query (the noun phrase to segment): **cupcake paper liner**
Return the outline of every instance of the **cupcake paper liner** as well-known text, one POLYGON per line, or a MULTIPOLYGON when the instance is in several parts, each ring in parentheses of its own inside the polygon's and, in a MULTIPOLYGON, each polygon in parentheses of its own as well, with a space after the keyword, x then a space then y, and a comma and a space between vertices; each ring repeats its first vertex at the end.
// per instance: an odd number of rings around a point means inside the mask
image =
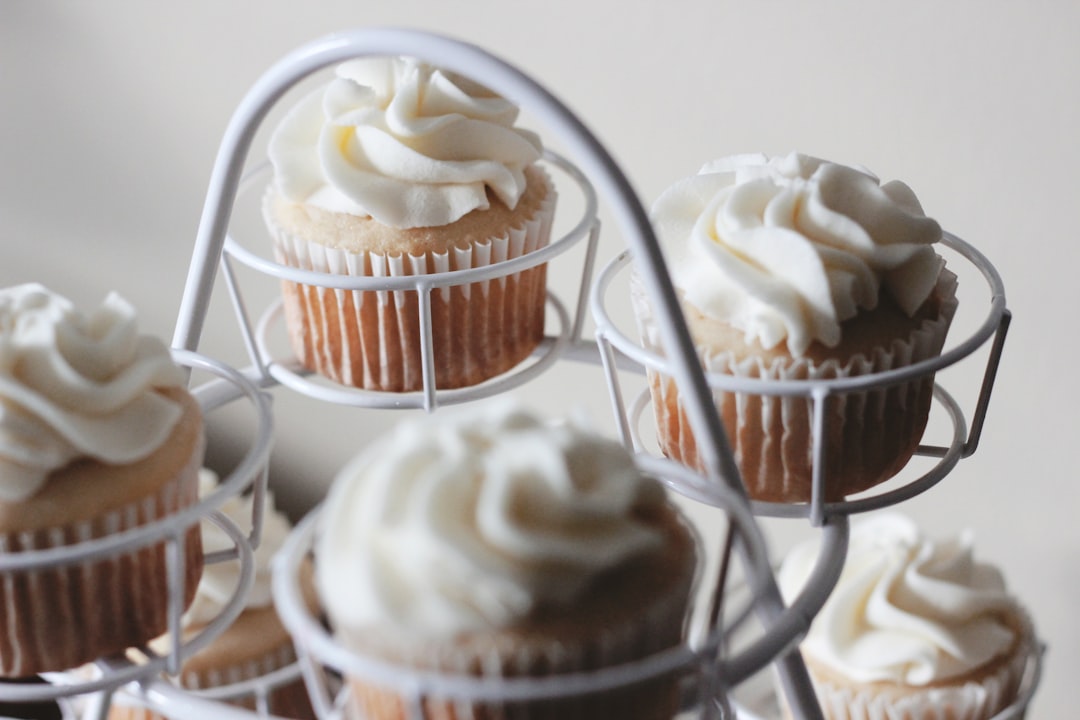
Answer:
MULTIPOLYGON (((826 463, 825 484, 826 501, 835 501, 883 482, 904 468, 918 446, 926 424, 932 400, 934 377, 930 375, 880 388, 832 395, 827 399, 824 446, 826 463)), ((802 502, 810 501, 814 443, 812 398, 798 396, 784 397, 714 390, 714 400, 726 430, 747 492, 757 501, 802 502)), ((706 372, 765 380, 833 379, 880 373, 910 365, 940 355, 956 306, 956 275, 943 269, 936 292, 943 301, 939 315, 914 332, 868 354, 857 355, 844 364, 837 361, 815 363, 798 358, 766 364, 755 357, 739 361, 724 351, 708 352, 699 347, 699 357, 706 372)), ((695 469, 702 470, 694 435, 673 378, 649 367, 647 374, 662 453, 695 469)), ((641 285, 634 281, 631 294, 642 340, 647 349, 661 353, 657 323, 641 285)))
MULTIPOLYGON (((425 658, 413 658, 418 667, 434 665, 439 672, 496 680, 508 678, 539 677, 595 670, 634 660, 676 645, 681 640, 686 598, 681 603, 671 602, 657 608, 633 627, 615 628, 588 642, 481 642, 437 649, 425 658)), ((667 676, 616 689, 570 697, 500 702, 433 697, 406 697, 393 690, 372 685, 359 678, 352 678, 349 683, 352 694, 352 717, 358 720, 414 719, 497 720, 593 720, 597 718, 650 719, 673 717, 676 711, 678 678, 667 676)))
MULTIPOLYGON (((286 325, 294 352, 304 366, 342 384, 366 389, 399 392, 419 390, 423 387, 418 291, 348 291, 282 281, 286 325)), ((546 297, 546 264, 496 279, 436 289, 431 293, 431 320, 436 384, 439 390, 473 385, 505 372, 526 358, 542 340, 546 297)), ((356 253, 329 247, 291 235, 266 216, 273 235, 276 261, 285 266, 357 277, 400 277, 479 268, 525 255, 549 244, 556 195, 552 187, 535 214, 520 227, 448 252, 413 255, 388 255, 371 252, 356 253)))
MULTIPOLYGON (((121 553, 57 567, 0 573, 0 669, 2 676, 19 677, 72 668, 101 657, 117 654, 130 646, 140 645, 168 629, 169 587, 165 540, 121 553)), ((0 553, 13 553, 60 548, 130 530, 161 519, 193 505, 197 500, 197 472, 203 456, 200 442, 187 465, 176 476, 160 486, 155 493, 97 517, 56 528, 0 534, 0 553)), ((184 603, 190 602, 202 571, 201 539, 198 524, 184 532, 184 603)))

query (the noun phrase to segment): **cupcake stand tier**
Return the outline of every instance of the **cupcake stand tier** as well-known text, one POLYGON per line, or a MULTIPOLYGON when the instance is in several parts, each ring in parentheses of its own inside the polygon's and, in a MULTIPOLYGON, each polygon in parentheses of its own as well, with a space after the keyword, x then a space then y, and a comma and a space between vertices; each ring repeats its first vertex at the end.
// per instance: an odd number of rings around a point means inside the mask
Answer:
MULTIPOLYGON (((825 502, 818 491, 809 503, 793 506, 751 502, 743 490, 726 434, 711 399, 712 389, 734 381, 706 376, 701 369, 645 210, 621 171, 600 142, 554 95, 512 66, 474 46, 434 34, 381 28, 336 34, 302 46, 270 68, 243 98, 226 130, 212 174, 172 344, 181 360, 194 361, 219 270, 235 309, 241 337, 252 364, 241 372, 215 367, 220 377, 199 388, 201 401, 212 408, 246 398, 257 406, 257 428, 249 455, 214 496, 199 504, 197 514, 162 532, 175 534, 201 517, 228 523, 215 509, 224 498, 252 484, 263 492, 270 420, 265 390, 279 385, 314 400, 369 409, 412 407, 434 412, 444 405, 467 402, 511 390, 561 362, 589 363, 605 374, 622 441, 637 450, 640 465, 686 498, 716 510, 728 526, 723 548, 708 548, 716 582, 702 600, 696 636, 683 645, 635 663, 586 674, 498 682, 429 673, 404 672, 343 650, 302 604, 295 580, 299 563, 310 547, 317 509, 301 522, 274 563, 274 601, 297 646, 300 666, 319 718, 339 718, 349 697, 338 678, 354 674, 415 699, 410 717, 420 718, 421 697, 432 696, 493 702, 575 696, 665 677, 678 677, 684 700, 682 718, 758 717, 754 708, 738 707, 739 687, 770 665, 796 718, 821 718, 797 645, 839 577, 847 547, 848 515, 900 502, 931 487, 976 448, 1010 317, 1000 279, 989 261, 960 239, 948 235, 945 245, 963 262, 975 266, 990 290, 987 317, 974 332, 935 361, 863 379, 724 387, 744 392, 801 396, 813 400, 816 436, 822 437, 825 399, 831 394, 900 382, 967 360, 979 348, 989 345, 983 382, 968 428, 963 409, 942 387, 935 386, 934 398, 952 424, 952 439, 947 446, 920 446, 918 453, 938 459, 928 473, 887 492, 849 502, 825 502), (395 278, 355 278, 285 267, 252 251, 229 235, 233 208, 256 179, 265 178, 266 163, 245 167, 256 130, 287 90, 316 71, 357 56, 415 56, 477 80, 526 109, 567 148, 575 163, 548 152, 544 163, 581 192, 582 219, 545 249, 480 269, 395 278), (272 305, 256 319, 249 312, 235 262, 274 278, 350 291, 416 292, 419 303, 424 390, 410 393, 384 393, 345 388, 310 376, 291 358, 275 358, 268 338, 281 320, 280 306, 272 305), (496 279, 555 258, 585 241, 580 290, 572 312, 549 292, 549 316, 557 321, 533 357, 514 370, 473 388, 436 389, 430 320, 432 293, 453 285, 496 279), (619 374, 641 374, 648 367, 661 369, 675 378, 708 470, 695 473, 646 451, 638 427, 648 398, 625 399, 619 374), (755 515, 805 518, 822 535, 823 547, 810 583, 788 607, 782 602, 755 515), (660 315, 664 358, 650 354, 615 325, 605 308, 611 283, 632 261, 660 315), (599 229, 597 195, 607 202, 628 247, 592 281, 599 229), (585 313, 590 308, 597 328, 596 340, 582 338, 585 313), (748 617, 755 616, 762 630, 744 641, 748 617)), ((144 705, 180 718, 265 717, 265 693, 278 678, 213 694, 185 692, 157 676, 174 672, 186 649, 141 667, 117 658, 97 662, 95 680, 74 682, 71 674, 59 674, 50 685, 0 687, 0 699, 79 697, 84 717, 103 717, 112 701, 144 705), (234 709, 220 702, 227 692, 251 693, 262 700, 256 712, 234 709)), ((1020 717, 1038 681, 1040 657, 1033 657, 1024 698, 997 719, 1020 717)), ((232 529, 240 559, 250 561, 251 544, 259 541, 257 517, 249 539, 232 529)), ((221 628, 240 612, 235 600, 219 620, 221 628)), ((821 468, 824 451, 817 441, 814 467, 821 468)), ((179 613, 174 606, 172 630, 179 628, 179 613)))

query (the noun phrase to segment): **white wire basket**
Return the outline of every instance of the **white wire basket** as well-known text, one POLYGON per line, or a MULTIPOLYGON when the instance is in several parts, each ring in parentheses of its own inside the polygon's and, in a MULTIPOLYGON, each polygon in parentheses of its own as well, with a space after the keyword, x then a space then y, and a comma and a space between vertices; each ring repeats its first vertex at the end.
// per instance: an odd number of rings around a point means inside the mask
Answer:
MULTIPOLYGON (((321 509, 316 509, 302 521, 275 560, 274 595, 280 616, 293 635, 318 718, 366 717, 355 705, 345 678, 391 693, 402 701, 406 720, 420 720, 429 716, 424 709, 427 704, 461 708, 462 717, 470 717, 468 707, 481 706, 494 717, 532 717, 526 709, 531 703, 548 704, 544 712, 552 713, 551 704, 569 703, 602 694, 667 680, 679 685, 682 704, 679 717, 719 718, 729 716, 727 689, 769 664, 777 649, 770 647, 752 647, 736 658, 726 652, 729 636, 750 617, 752 603, 762 595, 760 584, 769 577, 768 553, 754 529, 755 520, 739 497, 723 487, 702 485, 696 474, 669 461, 641 457, 641 470, 717 509, 717 523, 727 522, 728 542, 726 548, 700 548, 709 557, 705 565, 720 560, 720 575, 711 583, 722 590, 733 544, 743 544, 751 571, 745 576, 754 591, 735 607, 723 608, 724 594, 715 595, 704 587, 686 621, 690 626, 687 641, 636 661, 595 671, 533 677, 497 678, 417 670, 353 651, 341 645, 320 614, 307 607, 296 580, 302 564, 309 559, 318 532, 321 509)), ((833 533, 832 543, 846 541, 846 533, 833 533)))
MULTIPOLYGON (((813 406, 814 435, 812 468, 824 468, 827 462, 825 447, 825 408, 829 396, 878 389, 933 375, 970 358, 980 349, 988 345, 980 390, 970 411, 970 426, 960 404, 939 382, 934 385, 934 399, 951 427, 948 444, 918 446, 916 454, 936 459, 932 467, 913 477, 903 477, 903 484, 891 483, 887 491, 867 493, 841 501, 825 502, 823 489, 823 472, 814 472, 811 499, 808 503, 750 502, 757 516, 807 517, 815 527, 832 515, 860 513, 887 507, 907 500, 931 488, 951 472, 960 460, 974 454, 980 439, 1011 316, 1006 306, 1003 284, 995 268, 978 250, 954 235, 945 233, 942 245, 952 251, 955 260, 972 266, 986 285, 988 299, 984 315, 967 337, 952 341, 950 347, 938 357, 886 372, 824 380, 763 380, 713 373, 705 374, 708 389, 749 396, 760 395, 806 398, 813 406)), ((612 283, 631 266, 631 254, 627 251, 614 258, 600 273, 589 300, 597 325, 597 334, 617 423, 624 442, 639 452, 648 452, 650 443, 640 427, 651 400, 647 389, 628 397, 619 378, 619 369, 631 366, 640 374, 650 371, 670 376, 670 362, 619 326, 608 311, 608 305, 627 298, 612 298, 612 283)))
MULTIPOLYGON (((546 246, 524 255, 481 267, 452 271, 391 277, 379 276, 350 276, 286 266, 252 250, 231 231, 222 244, 221 269, 237 311, 240 333, 252 363, 249 372, 263 385, 281 385, 318 401, 347 406, 380 409, 422 408, 431 412, 440 406, 468 402, 509 392, 552 368, 574 342, 580 342, 598 239, 597 200, 591 185, 572 163, 549 150, 543 159, 546 166, 556 172, 580 194, 583 212, 574 225, 546 246), (416 320, 420 329, 423 389, 404 392, 377 391, 342 385, 325 379, 301 367, 294 355, 277 350, 274 340, 283 334, 283 311, 281 299, 272 302, 257 318, 250 312, 243 284, 233 266, 237 262, 265 276, 313 287, 330 288, 343 293, 416 293, 419 300, 416 320), (585 241, 587 254, 579 269, 581 276, 578 298, 572 313, 554 292, 547 293, 547 303, 552 323, 537 350, 525 361, 506 372, 477 385, 451 389, 438 389, 435 382, 436 352, 431 331, 432 295, 442 289, 498 280, 550 262, 585 241)), ((268 163, 261 163, 245 174, 239 185, 238 201, 256 202, 267 181, 268 163)))

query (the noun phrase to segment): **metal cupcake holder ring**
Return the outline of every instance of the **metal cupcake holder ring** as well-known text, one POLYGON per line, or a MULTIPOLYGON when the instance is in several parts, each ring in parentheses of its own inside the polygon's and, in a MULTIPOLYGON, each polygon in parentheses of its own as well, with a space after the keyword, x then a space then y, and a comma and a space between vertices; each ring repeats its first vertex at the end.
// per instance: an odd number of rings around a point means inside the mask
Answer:
MULTIPOLYGON (((358 277, 289 267, 251 251, 229 233, 222 246, 221 268, 238 315, 241 334, 253 366, 250 371, 261 385, 281 384, 299 393, 324 402, 365 408, 422 408, 431 412, 440 406, 476 400, 506 392, 537 377, 561 358, 571 343, 580 341, 599 233, 596 217, 597 200, 591 185, 573 164, 549 150, 544 154, 545 165, 558 171, 577 187, 583 200, 583 214, 574 227, 546 246, 524 255, 482 267, 446 272, 391 277, 377 276, 358 277), (283 324, 283 301, 277 299, 254 323, 244 299, 243 290, 232 265, 234 260, 264 275, 308 286, 334 289, 343 292, 418 293, 418 320, 420 335, 423 390, 407 392, 385 392, 349 387, 326 380, 300 367, 295 358, 276 358, 271 346, 272 332, 283 324), (548 291, 547 304, 557 324, 556 332, 547 334, 531 358, 508 371, 478 385, 452 389, 437 389, 435 379, 435 358, 431 320, 432 293, 447 288, 500 279, 549 262, 577 245, 582 239, 588 239, 576 310, 573 318, 558 297, 548 291)), ((262 163, 243 176, 239 190, 257 198, 267 179, 268 163, 262 163)))
MULTIPOLYGON (((1006 308, 1003 284, 993 265, 971 245, 946 232, 942 244, 979 271, 990 292, 986 316, 971 334, 935 358, 890 371, 828 380, 763 380, 706 372, 708 389, 748 395, 802 397, 812 401, 814 426, 812 496, 809 503, 750 502, 756 515, 782 517, 806 517, 817 527, 833 515, 865 512, 900 503, 922 493, 944 478, 960 460, 975 452, 981 434, 1011 315, 1006 308), (947 414, 953 429, 950 443, 945 446, 920 445, 915 454, 938 458, 937 463, 925 473, 889 491, 849 500, 826 503, 822 490, 827 459, 824 445, 826 404, 830 396, 882 388, 930 376, 967 358, 991 341, 978 397, 973 408, 970 432, 960 405, 941 385, 935 384, 933 398, 947 414)), ((672 362, 628 336, 613 322, 605 307, 612 280, 631 263, 631 253, 623 252, 601 270, 590 300, 616 417, 624 442, 639 450, 646 446, 639 429, 641 418, 650 401, 647 388, 628 403, 618 378, 618 369, 630 367, 643 374, 646 369, 668 375, 672 374, 672 362)))
POLYGON ((246 453, 211 495, 168 517, 113 535, 61 547, 0 555, 0 574, 43 570, 120 557, 154 544, 164 543, 168 594, 168 631, 172 638, 181 638, 185 567, 183 539, 189 528, 201 522, 211 522, 221 528, 235 544, 231 549, 205 555, 204 562, 209 564, 239 559, 241 569, 237 588, 218 616, 198 632, 182 642, 173 643, 169 652, 160 656, 147 648, 140 649, 148 660, 136 663, 121 657, 101 658, 91 667, 44 674, 49 683, 0 683, 0 701, 18 703, 46 702, 87 695, 91 705, 107 708, 110 695, 128 683, 144 683, 164 675, 176 675, 184 660, 208 645, 236 619, 254 579, 252 551, 258 546, 262 524, 261 512, 254 513, 251 533, 245 534, 217 508, 228 498, 250 489, 259 497, 266 492, 266 467, 270 446, 270 414, 265 395, 238 372, 214 360, 189 351, 173 351, 174 359, 180 366, 207 372, 217 378, 191 390, 205 415, 220 406, 203 391, 215 387, 228 387, 232 399, 245 398, 254 408, 256 420, 252 441, 246 453))

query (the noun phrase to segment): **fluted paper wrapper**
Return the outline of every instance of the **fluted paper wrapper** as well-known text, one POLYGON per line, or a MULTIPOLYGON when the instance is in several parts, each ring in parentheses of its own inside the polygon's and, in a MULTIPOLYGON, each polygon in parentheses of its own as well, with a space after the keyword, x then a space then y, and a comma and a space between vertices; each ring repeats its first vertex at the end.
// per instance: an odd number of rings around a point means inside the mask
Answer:
MULTIPOLYGON (((835 501, 883 482, 901 470, 917 449, 926 425, 935 382, 931 375, 871 390, 831 395, 827 402, 824 445, 826 461, 825 486, 826 500, 835 501)), ((782 502, 805 502, 811 499, 814 439, 813 432, 813 400, 808 397, 783 397, 714 390, 714 400, 725 427, 747 492, 756 500, 782 502)), ((768 365, 755 358, 736 360, 729 352, 698 350, 705 372, 764 380, 810 380, 862 376, 901 368, 940 355, 956 306, 956 276, 943 268, 936 291, 942 300, 940 313, 906 338, 897 338, 889 345, 876 348, 873 353, 857 355, 844 364, 836 361, 817 363, 794 357, 768 365)), ((661 452, 695 469, 702 470, 694 434, 672 377, 649 368, 647 373, 661 452)), ((631 296, 642 341, 648 349, 662 354, 656 318, 639 280, 632 283, 631 296)))
MULTIPOLYGON (((503 638, 442 646, 428 646, 411 658, 395 658, 394 662, 459 676, 472 676, 492 679, 538 677, 596 670, 636 660, 676 645, 681 641, 687 597, 674 595, 655 607, 636 624, 610 628, 586 641, 503 638)), ((677 707, 677 678, 672 676, 654 679, 634 685, 574 697, 500 702, 462 700, 434 697, 405 697, 393 690, 379 687, 354 677, 349 680, 352 696, 351 717, 355 720, 416 720, 454 719, 463 720, 594 720, 600 718, 630 720, 674 717, 677 707)))
POLYGON ((187 669, 181 671, 180 678, 182 687, 194 690, 211 689, 255 679, 287 666, 296 661, 296 654, 291 642, 282 645, 259 657, 239 659, 235 663, 222 667, 208 668, 197 673, 187 669))
POLYGON ((927 687, 887 685, 880 683, 863 687, 835 684, 816 677, 812 663, 807 661, 825 720, 989 720, 1015 701, 1029 660, 1036 650, 1028 620, 1026 634, 1017 651, 993 670, 980 677, 952 685, 941 684, 927 687))
MULTIPOLYGON (((54 568, 0 573, 0 646, 0 676, 19 677, 73 668, 93 660, 122 652, 125 648, 141 645, 168 629, 169 585, 165 540, 133 550, 54 568)), ((0 534, 0 554, 60 548, 130 530, 161 519, 193 505, 197 500, 197 474, 202 458, 201 442, 186 467, 151 495, 97 517, 65 526, 43 530, 0 534)), ((184 605, 192 600, 202 569, 201 534, 197 523, 184 533, 184 605)))
MULTIPOLYGON (((292 347, 300 362, 307 368, 344 385, 380 391, 406 392, 423 389, 418 293, 414 291, 357 291, 339 290, 282 281, 286 322, 292 347)), ((492 280, 432 290, 431 319, 436 387, 447 389, 474 385, 507 371, 529 356, 542 340, 546 297, 546 265, 542 265, 492 280)), ((267 221, 273 235, 276 261, 290 267, 357 277, 400 277, 479 268, 533 252, 549 243, 556 196, 552 189, 533 216, 520 227, 445 253, 394 256, 375 253, 354 253, 303 240, 284 231, 267 213, 267 221)))

